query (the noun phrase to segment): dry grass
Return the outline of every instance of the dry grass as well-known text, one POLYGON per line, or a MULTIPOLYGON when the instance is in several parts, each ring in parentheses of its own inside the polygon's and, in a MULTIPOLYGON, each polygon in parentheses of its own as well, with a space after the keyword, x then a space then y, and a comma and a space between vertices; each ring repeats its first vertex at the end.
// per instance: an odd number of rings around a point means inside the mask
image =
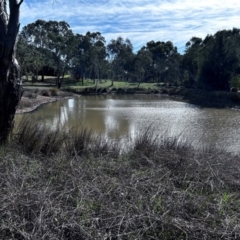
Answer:
POLYGON ((0 148, 0 184, 1 188, 0 203, 0 239, 132 239, 238 239, 240 235, 239 215, 240 197, 240 183, 239 178, 240 168, 239 157, 230 155, 224 152, 214 151, 205 152, 197 151, 185 144, 180 144, 177 140, 167 141, 159 141, 151 137, 151 130, 139 137, 128 152, 120 152, 116 145, 96 136, 90 131, 84 129, 74 134, 65 135, 59 131, 44 135, 36 133, 47 131, 40 126, 31 127, 31 123, 26 123, 19 130, 9 146, 0 148), (45 140, 53 146, 47 151, 42 151, 45 140), (39 143, 32 147, 34 139, 39 139, 39 143))

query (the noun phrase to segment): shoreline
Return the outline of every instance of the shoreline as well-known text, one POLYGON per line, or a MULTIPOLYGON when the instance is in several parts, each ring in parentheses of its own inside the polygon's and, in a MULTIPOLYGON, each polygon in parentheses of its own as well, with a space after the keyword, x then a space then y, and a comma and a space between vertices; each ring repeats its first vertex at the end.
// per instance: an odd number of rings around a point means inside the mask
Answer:
POLYGON ((34 111, 40 107, 41 106, 45 104, 53 102, 66 98, 67 98, 69 97, 65 97, 61 98, 51 98, 40 101, 33 106, 32 107, 22 108, 19 109, 19 107, 16 111, 16 114, 21 114, 30 112, 34 111))
POLYGON ((76 94, 59 91, 58 96, 47 96, 37 95, 33 98, 22 96, 21 100, 18 107, 17 106, 16 114, 21 114, 28 113, 34 111, 40 107, 41 106, 45 104, 57 101, 63 99, 71 98, 72 97, 76 94))
POLYGON ((167 95, 178 99, 181 101, 187 101, 191 103, 201 107, 218 108, 229 108, 240 109, 240 93, 220 92, 210 92, 198 89, 174 88, 163 88, 151 93, 149 90, 143 91, 121 91, 99 92, 87 91, 89 92, 63 91, 59 91, 53 95, 44 96, 42 92, 40 91, 35 94, 36 90, 32 89, 25 89, 25 93, 22 97, 19 105, 16 111, 16 114, 21 114, 31 112, 37 109, 44 104, 54 102, 59 100, 74 97, 72 96, 91 95, 120 94, 134 95, 137 94, 156 94, 167 95))

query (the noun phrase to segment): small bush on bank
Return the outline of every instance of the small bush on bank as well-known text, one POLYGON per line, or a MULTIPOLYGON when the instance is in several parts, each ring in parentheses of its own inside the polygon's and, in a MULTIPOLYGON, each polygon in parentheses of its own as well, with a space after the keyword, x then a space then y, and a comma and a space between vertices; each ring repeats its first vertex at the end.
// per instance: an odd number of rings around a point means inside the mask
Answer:
POLYGON ((57 88, 53 88, 49 90, 51 91, 50 92, 51 96, 59 96, 59 90, 57 88))
POLYGON ((51 96, 51 94, 49 90, 48 89, 44 89, 44 91, 43 89, 41 93, 43 97, 44 96, 49 96, 47 97, 51 96))
POLYGON ((37 95, 38 94, 33 93, 29 92, 31 93, 26 94, 26 97, 32 99, 36 99, 37 95))
POLYGON ((42 96, 49 96, 47 97, 55 96, 59 96, 59 90, 55 88, 50 88, 52 89, 43 89, 41 92, 42 96))
POLYGON ((238 239, 240 235, 239 219, 240 193, 240 183, 239 178, 240 166, 239 157, 214 149, 210 151, 197 151, 187 144, 179 142, 178 139, 171 139, 164 138, 161 142, 153 133, 150 128, 138 136, 128 149, 120 151, 116 146, 119 142, 110 142, 86 129, 72 130, 67 135, 57 130, 51 134, 45 134, 50 130, 40 124, 24 123, 14 134, 9 146, 0 148, 0 185, 1 189, 0 202, 0 239, 173 239, 238 239), (43 147, 47 143, 53 146, 46 151, 42 151, 43 147), (39 142, 34 144, 29 142, 39 142))

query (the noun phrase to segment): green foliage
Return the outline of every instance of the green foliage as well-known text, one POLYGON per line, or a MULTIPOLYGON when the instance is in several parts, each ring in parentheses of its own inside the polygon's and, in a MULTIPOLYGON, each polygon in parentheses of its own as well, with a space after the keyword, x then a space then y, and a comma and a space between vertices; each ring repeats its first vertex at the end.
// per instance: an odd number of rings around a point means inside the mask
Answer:
POLYGON ((235 88, 240 89, 240 74, 238 74, 232 77, 230 82, 230 86, 235 88))
POLYGON ((91 78, 94 84, 96 79, 99 81, 101 78, 106 77, 106 73, 108 70, 108 64, 106 60, 106 53, 105 40, 103 36, 102 36, 100 32, 87 32, 86 35, 76 34, 75 39, 74 51, 75 51, 72 68, 73 74, 77 81, 81 79, 83 85, 84 78, 91 78))
POLYGON ((57 85, 59 89, 60 87, 65 73, 69 67, 69 63, 73 56, 74 39, 74 35, 70 27, 66 22, 62 21, 59 22, 55 21, 49 21, 37 20, 36 22, 29 24, 22 29, 19 40, 17 54, 23 66, 24 72, 26 75, 30 73, 34 76, 33 79, 37 81, 37 77, 40 70, 43 72, 45 68, 49 69, 50 68, 55 69, 55 73, 57 77, 57 85))
POLYGON ((146 47, 142 47, 142 51, 144 50, 148 51, 151 55, 151 62, 149 66, 149 73, 153 81, 160 82, 164 82, 177 83, 179 76, 178 66, 179 62, 179 55, 176 47, 174 47, 173 43, 169 41, 165 42, 157 41, 158 42, 152 41, 148 42, 147 41, 146 47))
POLYGON ((239 34, 240 30, 235 28, 231 30, 225 30, 219 31, 214 35, 207 35, 205 39, 203 40, 199 38, 192 38, 191 41, 186 44, 186 52, 183 57, 182 64, 183 69, 188 71, 190 77, 199 87, 210 90, 222 90, 229 91, 231 85, 238 85, 236 77, 240 71, 240 61, 239 46, 240 36, 239 34))
POLYGON ((107 46, 107 52, 111 68, 110 69, 111 76, 110 77, 112 80, 112 86, 114 80, 125 80, 127 81, 133 73, 135 56, 133 53, 133 47, 131 42, 129 39, 125 39, 125 41, 122 37, 118 37, 115 41, 113 38, 107 46))

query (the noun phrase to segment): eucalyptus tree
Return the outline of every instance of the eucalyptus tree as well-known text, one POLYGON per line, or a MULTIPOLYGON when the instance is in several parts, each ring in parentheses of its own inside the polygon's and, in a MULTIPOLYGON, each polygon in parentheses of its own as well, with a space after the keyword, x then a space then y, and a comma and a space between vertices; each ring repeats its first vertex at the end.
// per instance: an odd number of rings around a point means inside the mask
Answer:
POLYGON ((35 68, 36 73, 45 66, 48 65, 55 69, 56 75, 56 85, 60 88, 65 74, 68 68, 69 63, 73 56, 73 51, 74 35, 71 30, 69 24, 63 21, 58 22, 56 21, 50 21, 38 20, 33 23, 29 24, 23 28, 20 35, 21 39, 25 39, 29 46, 29 50, 32 50, 32 68, 35 68))
POLYGON ((153 81, 157 80, 157 82, 159 82, 163 81, 162 76, 163 78, 168 72, 173 70, 174 64, 173 65, 174 60, 178 53, 177 54, 177 49, 170 41, 164 42, 159 41, 155 42, 156 41, 149 41, 151 42, 147 42, 146 47, 147 50, 151 53, 152 57, 151 72, 153 81))
POLYGON ((74 41, 74 35, 71 29, 70 28, 69 24, 64 21, 56 22, 58 21, 50 21, 46 22, 45 27, 47 30, 47 38, 46 48, 51 51, 52 55, 52 58, 54 65, 53 67, 56 69, 56 84, 58 88, 60 88, 66 72, 68 70, 69 64, 74 54, 74 47, 73 49, 74 41))
POLYGON ((84 35, 78 34, 77 33, 75 37, 76 43, 75 42, 74 61, 74 74, 82 79, 82 85, 83 83, 83 78, 85 77, 89 77, 95 82, 96 79, 100 80, 100 79, 103 75, 103 71, 105 71, 106 65, 106 54, 105 39, 101 34, 100 32, 88 32, 84 35))
POLYGON ((198 77, 197 75, 198 84, 204 88, 212 90, 222 90, 229 91, 231 84, 232 80, 235 80, 239 76, 240 72, 240 52, 239 48, 240 36, 240 29, 236 29, 230 30, 225 30, 219 31, 212 36, 208 36, 204 39, 203 44, 203 48, 198 57, 198 77))
POLYGON ((129 68, 133 62, 133 47, 131 42, 129 39, 125 39, 125 41, 122 37, 118 37, 115 41, 113 38, 107 46, 107 51, 109 60, 111 67, 112 77, 111 75, 112 81, 112 86, 115 79, 124 79, 126 80, 130 69, 129 68))
POLYGON ((147 47, 142 47, 137 53, 135 60, 135 75, 137 80, 139 84, 138 86, 140 86, 140 83, 148 80, 151 75, 152 56, 153 55, 145 48, 147 47))
POLYGON ((17 49, 16 53, 17 57, 21 64, 22 75, 23 75, 28 79, 29 75, 32 75, 32 81, 36 81, 38 78, 39 71, 41 71, 42 75, 42 81, 44 81, 44 72, 42 71, 44 67, 45 66, 50 64, 49 52, 45 49, 44 48, 40 48, 31 43, 28 38, 25 38, 25 36, 22 31, 19 36, 18 44, 17 45, 17 49))
POLYGON ((47 22, 43 20, 36 20, 36 21, 27 25, 23 27, 21 33, 20 32, 21 38, 22 38, 27 40, 28 44, 36 46, 38 48, 45 48, 47 43, 47 39, 48 29, 46 28, 46 24, 47 22))
POLYGON ((187 80, 187 85, 196 85, 201 88, 209 90, 222 90, 229 91, 230 87, 239 85, 240 67, 240 51, 239 47, 240 37, 240 29, 234 28, 231 30, 224 30, 216 32, 214 35, 208 35, 203 39, 195 37, 191 38, 189 42, 186 43, 186 48, 185 53, 182 58, 181 66, 184 70, 185 80, 187 80))
POLYGON ((23 0, 18 1, 16 0, 0 0, 0 15, 1 13, 0 22, 0 86, 0 144, 6 141, 9 133, 13 127, 14 117, 15 111, 16 113, 16 108, 21 98, 23 90, 22 89, 22 85, 20 73, 20 68, 16 59, 15 53, 16 51, 17 36, 19 31, 19 21, 20 7, 23 1, 23 0))
POLYGON ((104 37, 102 36, 100 32, 88 32, 87 31, 86 36, 89 40, 90 44, 90 48, 88 50, 89 57, 90 63, 90 75, 94 82, 95 82, 96 77, 99 81, 100 80, 102 73, 104 61, 106 57, 106 51, 105 42, 106 42, 104 37))
MULTIPOLYGON (((181 62, 182 76, 184 81, 183 82, 184 85, 187 86, 192 86, 196 85, 197 81, 198 68, 199 56, 204 46, 204 44, 202 38, 194 37, 192 37, 185 45, 185 53, 182 58, 181 62)), ((206 38, 207 39, 209 36, 206 37, 206 38)))
MULTIPOLYGON (((21 64, 24 71, 24 74, 28 76, 29 73, 31 73, 34 80, 38 79, 38 72, 43 69, 44 66, 49 65, 50 60, 48 52, 46 51, 47 39, 47 34, 48 34, 46 26, 46 21, 42 20, 38 20, 34 22, 23 27, 23 28, 19 35, 19 39, 18 44, 17 53, 21 58, 21 64), (25 53, 25 48, 27 50, 25 53)), ((42 81, 44 81, 44 75, 42 71, 42 81)))
POLYGON ((29 48, 28 42, 23 38, 19 36, 17 45, 16 56, 18 60, 21 64, 21 74, 26 76, 26 77, 28 81, 28 75, 29 69, 28 71, 29 66, 29 62, 31 58, 31 54, 28 53, 30 53, 29 48))
POLYGON ((73 73, 76 79, 81 79, 83 86, 83 82, 86 74, 87 67, 89 64, 87 52, 90 47, 90 44, 87 37, 84 35, 80 34, 76 34, 75 36, 75 40, 74 45, 75 53, 73 57, 73 73))

